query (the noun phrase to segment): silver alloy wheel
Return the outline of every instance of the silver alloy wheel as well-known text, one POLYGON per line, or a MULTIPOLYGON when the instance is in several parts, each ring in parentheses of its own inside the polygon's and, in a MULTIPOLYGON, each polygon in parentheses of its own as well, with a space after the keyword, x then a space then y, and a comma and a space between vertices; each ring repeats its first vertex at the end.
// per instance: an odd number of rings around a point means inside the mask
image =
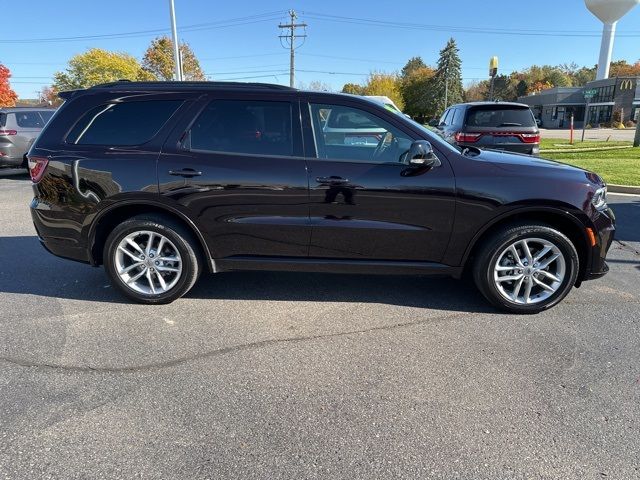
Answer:
POLYGON ((156 232, 150 231, 138 231, 128 235, 122 239, 118 245, 114 260, 116 271, 123 283, 134 291, 148 295, 158 295, 168 291, 175 286, 182 274, 182 262, 180 254, 174 244, 166 237, 156 232))
POLYGON ((559 247, 549 240, 538 238, 525 238, 512 243, 501 252, 494 266, 494 280, 496 288, 504 298, 513 303, 527 305, 535 304, 545 301, 559 289, 564 279, 566 272, 566 261, 559 247))

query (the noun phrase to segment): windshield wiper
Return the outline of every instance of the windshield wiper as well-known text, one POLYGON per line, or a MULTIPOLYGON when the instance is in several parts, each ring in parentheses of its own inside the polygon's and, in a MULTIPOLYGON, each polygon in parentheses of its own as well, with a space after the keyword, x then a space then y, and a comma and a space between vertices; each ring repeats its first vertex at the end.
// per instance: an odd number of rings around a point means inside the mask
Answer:
POLYGON ((464 146, 462 150, 462 155, 467 156, 468 156, 473 153, 473 156, 478 155, 482 152, 481 151, 478 147, 472 146, 464 146))

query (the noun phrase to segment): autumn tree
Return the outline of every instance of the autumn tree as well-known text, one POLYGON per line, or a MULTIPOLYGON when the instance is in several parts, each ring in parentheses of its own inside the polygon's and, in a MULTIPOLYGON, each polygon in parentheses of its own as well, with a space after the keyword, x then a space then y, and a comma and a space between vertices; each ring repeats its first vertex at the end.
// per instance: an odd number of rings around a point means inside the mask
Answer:
POLYGON ((401 81, 398 75, 379 72, 371 72, 364 87, 364 94, 372 96, 387 96, 402 110, 404 107, 404 103, 400 87, 401 81))
POLYGON ((432 100, 437 107, 436 112, 441 113, 447 107, 452 104, 459 103, 464 100, 464 91, 462 83, 461 68, 461 61, 459 55, 459 50, 454 39, 452 37, 440 52, 436 70, 431 86, 432 100))
POLYGON ((53 106, 58 106, 62 104, 62 99, 58 95, 58 91, 53 87, 43 87, 39 93, 39 98, 41 102, 53 106))
POLYGON ((11 77, 11 73, 9 69, 0 63, 0 107, 10 107, 14 106, 16 102, 18 97, 14 90, 10 87, 9 78, 11 77))
POLYGON ((465 100, 468 102, 483 101, 487 100, 489 94, 488 91, 489 83, 486 79, 482 81, 476 81, 470 84, 465 90, 465 100))
POLYGON ((58 91, 70 90, 87 88, 97 84, 115 81, 123 79, 132 80, 148 80, 152 79, 149 73, 143 70, 138 61, 130 55, 124 53, 112 52, 96 48, 92 48, 85 53, 76 55, 69 61, 66 71, 55 73, 52 87, 58 91))
POLYGON ((421 57, 412 57, 405 65, 401 71, 400 78, 400 87, 404 104, 404 112, 416 119, 423 121, 427 118, 436 114, 437 107, 434 103, 431 93, 431 83, 435 73, 434 69, 426 65, 421 57))
MULTIPOLYGON (((168 36, 162 36, 153 40, 144 55, 142 62, 142 68, 157 80, 171 80, 174 78, 175 66, 173 55, 173 42, 168 36)), ((179 49, 182 63, 183 80, 196 81, 207 80, 194 53, 188 44, 184 43, 180 43, 179 49)))
POLYGON ((340 92, 345 93, 357 95, 364 95, 365 87, 359 84, 352 83, 348 83, 343 86, 342 91, 340 92))
POLYGON ((640 60, 636 61, 633 65, 624 60, 619 60, 611 63, 610 68, 610 77, 631 76, 640 76, 640 60))
POLYGON ((331 85, 325 82, 318 80, 313 80, 307 85, 303 82, 298 82, 298 89, 301 90, 320 91, 324 92, 328 92, 332 91, 331 85))

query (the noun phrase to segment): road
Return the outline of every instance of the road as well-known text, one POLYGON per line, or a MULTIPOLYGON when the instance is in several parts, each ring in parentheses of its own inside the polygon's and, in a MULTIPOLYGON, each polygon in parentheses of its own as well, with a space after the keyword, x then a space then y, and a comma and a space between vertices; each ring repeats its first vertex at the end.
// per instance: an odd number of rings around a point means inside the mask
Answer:
MULTIPOLYGON (((587 129, 585 132, 585 141, 605 141, 608 139, 611 141, 633 141, 635 132, 635 129, 617 129, 603 128, 601 129, 587 129)), ((570 135, 570 131, 567 129, 546 129, 540 128, 541 138, 569 139, 570 135)), ((580 140, 581 138, 582 130, 580 129, 574 131, 574 140, 580 140)))
POLYGON ((377 479, 408 478, 461 479, 632 479, 640 476, 640 197, 612 195, 619 222, 619 237, 610 254, 611 272, 601 280, 585 283, 555 309, 532 317, 502 314, 490 309, 471 285, 449 279, 268 273, 230 273, 204 278, 188 296, 167 306, 129 305, 109 284, 102 270, 52 257, 38 244, 29 216, 30 183, 21 176, 0 180, 0 479, 214 478, 273 479, 314 478, 377 479))

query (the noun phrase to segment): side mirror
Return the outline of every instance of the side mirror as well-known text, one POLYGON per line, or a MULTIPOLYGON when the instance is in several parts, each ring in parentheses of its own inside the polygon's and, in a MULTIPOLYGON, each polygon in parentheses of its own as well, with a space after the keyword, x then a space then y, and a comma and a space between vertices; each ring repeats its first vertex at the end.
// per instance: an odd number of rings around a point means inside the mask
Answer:
POLYGON ((438 121, 437 119, 433 119, 428 122, 429 127, 430 126, 433 127, 437 127, 438 125, 438 121))
POLYGON ((411 145, 406 157, 408 164, 413 167, 424 168, 428 168, 442 165, 440 161, 434 152, 431 143, 425 140, 416 140, 411 145))

